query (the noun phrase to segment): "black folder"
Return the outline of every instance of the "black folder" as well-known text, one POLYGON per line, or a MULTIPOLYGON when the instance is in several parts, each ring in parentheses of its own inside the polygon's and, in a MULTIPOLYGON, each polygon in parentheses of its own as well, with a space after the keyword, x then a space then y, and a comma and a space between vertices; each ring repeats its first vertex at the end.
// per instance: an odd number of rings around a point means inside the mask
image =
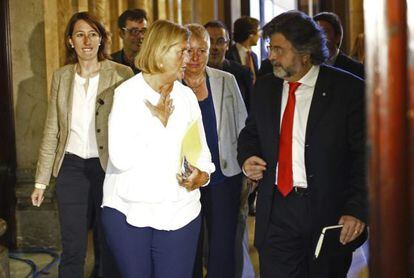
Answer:
POLYGON ((361 235, 354 240, 344 245, 339 241, 342 228, 343 225, 335 225, 333 226, 328 226, 323 228, 320 234, 314 253, 315 259, 321 257, 351 253, 365 242, 367 235, 366 228, 361 235))

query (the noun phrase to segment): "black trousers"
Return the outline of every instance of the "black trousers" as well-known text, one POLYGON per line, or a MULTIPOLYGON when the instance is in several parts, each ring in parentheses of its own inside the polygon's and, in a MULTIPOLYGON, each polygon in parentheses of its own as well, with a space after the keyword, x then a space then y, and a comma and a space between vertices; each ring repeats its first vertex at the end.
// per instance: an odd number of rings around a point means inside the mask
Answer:
POLYGON ((94 243, 97 244, 99 257, 94 259, 98 262, 100 273, 95 273, 95 277, 100 277, 99 274, 103 274, 101 277, 120 277, 117 270, 105 241, 100 216, 103 191, 103 183, 105 174, 102 169, 98 158, 84 159, 72 154, 66 154, 64 158, 62 166, 56 180, 56 189, 59 213, 62 248, 61 260, 59 267, 59 277, 64 278, 83 278, 84 265, 87 247, 87 238, 88 230, 91 226, 94 231, 94 243))
MULTIPOLYGON (((241 187, 241 174, 235 176, 226 178, 223 182, 215 185, 209 185, 200 189, 201 193, 201 201, 202 207, 201 214, 203 221, 206 221, 207 227, 209 252, 208 253, 207 276, 213 278, 225 278, 234 277, 235 273, 235 241, 237 221, 237 217, 239 212, 241 187)), ((203 233, 203 226, 202 224, 198 245, 193 277, 198 278, 202 277, 203 233)))
POLYGON ((284 198, 276 189, 273 202, 270 220, 265 241, 259 251, 260 271, 261 278, 328 278, 345 277, 352 262, 352 253, 322 258, 314 260, 313 256, 314 250, 314 245, 311 240, 313 236, 311 227, 312 223, 311 213, 312 207, 309 196, 302 192, 300 193, 293 191, 284 198))

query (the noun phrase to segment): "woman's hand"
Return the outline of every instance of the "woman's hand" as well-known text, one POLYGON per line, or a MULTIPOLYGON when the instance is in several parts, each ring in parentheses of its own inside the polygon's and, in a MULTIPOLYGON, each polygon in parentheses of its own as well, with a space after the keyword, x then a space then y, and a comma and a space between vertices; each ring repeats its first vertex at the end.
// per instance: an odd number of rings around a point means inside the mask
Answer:
POLYGON ((145 101, 145 103, 148 108, 151 112, 153 116, 157 117, 165 127, 168 123, 169 117, 172 113, 174 109, 173 102, 172 104, 172 99, 170 99, 170 95, 169 95, 173 88, 173 83, 169 84, 167 84, 160 87, 160 98, 158 102, 155 106, 150 103, 149 101, 145 101))
POLYGON ((32 193, 31 196, 31 198, 33 206, 41 207, 40 206, 44 199, 44 193, 45 189, 43 189, 35 188, 32 193))
POLYGON ((189 165, 188 169, 189 168, 191 172, 188 177, 184 177, 187 175, 184 173, 177 174, 177 179, 180 185, 186 188, 188 192, 189 191, 192 191, 206 184, 209 179, 209 175, 205 172, 201 171, 197 168, 190 165, 189 165))

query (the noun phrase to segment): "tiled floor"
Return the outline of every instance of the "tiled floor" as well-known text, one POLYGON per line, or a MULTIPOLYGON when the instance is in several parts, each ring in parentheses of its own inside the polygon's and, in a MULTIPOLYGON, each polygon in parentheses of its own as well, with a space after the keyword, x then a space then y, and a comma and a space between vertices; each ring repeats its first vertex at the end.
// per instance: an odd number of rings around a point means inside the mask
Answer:
MULTIPOLYGON (((367 245, 354 252, 353 264, 347 278, 357 278, 368 277, 368 274, 366 266, 366 256, 363 251, 367 252, 367 245)), ((248 217, 249 247, 249 251, 253 266, 256 273, 256 277, 258 277, 259 265, 257 252, 253 245, 254 224, 255 218, 253 217, 248 217)), ((28 275, 30 272, 30 267, 26 264, 22 262, 11 260, 10 263, 11 278, 16 278, 33 277, 28 275)), ((36 263, 37 268, 40 269, 44 267, 53 260, 49 255, 40 254, 36 255, 24 254, 23 258, 29 259, 36 263)), ((92 270, 94 260, 93 255, 92 238, 90 235, 89 240, 88 252, 85 267, 85 277, 89 277, 92 270)), ((49 270, 48 274, 40 276, 46 278, 48 277, 53 278, 57 277, 57 263, 49 270)))
MULTIPOLYGON (((25 263, 14 260, 10 260, 10 264, 11 278, 16 278, 33 277, 28 275, 31 271, 30 267, 25 263)), ((249 237, 250 247, 249 249, 252 260, 253 265, 256 273, 258 273, 258 257, 257 253, 252 244, 253 243, 254 221, 254 217, 249 217, 248 219, 249 237)), ((54 259, 50 256, 45 254, 22 254, 21 257, 33 261, 36 265, 39 270, 44 267, 54 259)), ((92 270, 93 264, 93 256, 92 237, 90 237, 89 240, 88 252, 85 267, 85 277, 89 277, 92 270)), ((47 272, 49 273, 41 276, 46 277, 54 278, 58 276, 57 267, 57 263, 47 272)))

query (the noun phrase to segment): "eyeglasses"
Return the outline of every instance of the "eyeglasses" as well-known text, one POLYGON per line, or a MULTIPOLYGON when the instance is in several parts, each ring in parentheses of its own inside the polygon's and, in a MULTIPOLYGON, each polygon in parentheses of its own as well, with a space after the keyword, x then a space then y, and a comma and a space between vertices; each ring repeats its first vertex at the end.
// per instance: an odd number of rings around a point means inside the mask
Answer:
POLYGON ((272 54, 276 55, 280 56, 278 55, 283 55, 285 51, 284 49, 278 46, 267 45, 266 47, 269 55, 272 54))
POLYGON ((93 41, 101 39, 99 38, 101 37, 99 33, 94 31, 92 31, 87 34, 86 34, 83 32, 78 32, 74 34, 72 34, 72 37, 78 40, 82 40, 86 37, 88 37, 89 40, 93 40, 93 41))
POLYGON ((125 27, 123 27, 122 30, 124 30, 124 31, 129 33, 131 35, 136 36, 141 35, 139 36, 144 36, 147 30, 146 28, 141 29, 137 28, 133 28, 129 29, 125 27))
POLYGON ((194 55, 195 53, 196 55, 197 56, 208 55, 208 50, 203 48, 190 48, 189 50, 188 48, 188 53, 190 57, 194 55))
POLYGON ((210 39, 210 43, 211 45, 215 45, 220 47, 225 45, 228 41, 229 40, 224 39, 226 38, 221 37, 216 40, 210 39))

